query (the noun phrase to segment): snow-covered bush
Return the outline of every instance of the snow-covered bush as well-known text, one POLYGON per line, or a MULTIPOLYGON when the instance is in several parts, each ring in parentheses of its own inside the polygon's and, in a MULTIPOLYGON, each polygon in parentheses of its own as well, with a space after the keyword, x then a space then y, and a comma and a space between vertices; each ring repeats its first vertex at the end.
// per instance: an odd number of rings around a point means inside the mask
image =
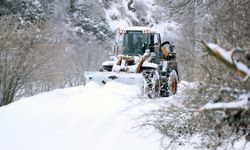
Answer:
POLYGON ((25 84, 34 81, 33 78, 34 73, 52 57, 55 53, 55 46, 53 41, 50 37, 54 35, 55 32, 51 30, 48 24, 42 20, 40 21, 38 20, 28 27, 25 27, 21 29, 18 28, 19 24, 18 20, 19 18, 15 16, 9 17, 1 17, 0 20, 0 68, 0 106, 9 104, 15 100, 17 94, 18 94, 25 84))
POLYGON ((241 78, 241 86, 235 87, 221 87, 220 90, 215 91, 213 95, 208 95, 210 100, 207 104, 200 108, 201 112, 207 111, 211 116, 210 121, 214 123, 214 127, 219 137, 230 138, 233 142, 240 137, 244 135, 246 142, 250 141, 250 126, 249 128, 250 120, 250 83, 249 79, 250 73, 250 60, 248 56, 249 54, 249 50, 236 49, 234 50, 228 51, 222 48, 215 44, 203 42, 207 49, 209 53, 216 57, 219 60, 227 65, 227 66, 236 71, 237 75, 241 78))
MULTIPOLYGON (((213 76, 218 74, 208 72, 209 76, 211 76, 210 80, 205 80, 194 87, 189 85, 185 88, 183 86, 181 82, 178 89, 182 89, 175 95, 165 100, 155 102, 159 107, 159 108, 143 116, 145 121, 143 121, 142 126, 152 126, 165 136, 172 139, 172 142, 167 144, 177 143, 183 144, 183 138, 192 137, 195 135, 200 135, 202 143, 198 147, 202 149, 206 148, 211 149, 215 149, 219 147, 233 147, 233 144, 240 139, 244 142, 244 141, 249 142, 250 138, 250 126, 249 128, 250 120, 250 90, 249 75, 250 71, 249 62, 249 50, 241 50, 237 49, 232 51, 227 51, 214 44, 208 44, 204 42, 210 53, 223 62, 227 64, 226 69, 220 67, 220 74, 224 74, 232 69, 238 74, 240 79, 236 80, 232 78, 223 78, 223 75, 213 76), (224 82, 218 82, 216 78, 222 78, 224 82), (242 140, 243 136, 246 140, 242 140)), ((218 63, 216 58, 212 63, 206 65, 211 66, 218 63)), ((244 148, 244 143, 240 146, 244 148)), ((216 67, 208 69, 211 70, 216 67)))
POLYGON ((209 141, 209 137, 216 134, 216 131, 211 131, 213 124, 208 121, 209 116, 202 114, 197 111, 197 107, 206 103, 204 99, 208 93, 212 94, 214 91, 206 89, 207 85, 204 83, 198 82, 190 83, 183 81, 178 85, 180 90, 178 90, 177 94, 166 99, 161 99, 153 102, 156 106, 157 104, 157 109, 147 113, 141 117, 141 127, 146 127, 150 126, 153 127, 160 132, 163 136, 163 143, 165 138, 170 139, 171 143, 163 144, 163 148, 164 147, 168 147, 174 143, 179 145, 183 145, 182 139, 184 138, 191 137, 195 135, 199 135, 204 138, 203 144, 199 146, 200 150, 212 145, 209 141))

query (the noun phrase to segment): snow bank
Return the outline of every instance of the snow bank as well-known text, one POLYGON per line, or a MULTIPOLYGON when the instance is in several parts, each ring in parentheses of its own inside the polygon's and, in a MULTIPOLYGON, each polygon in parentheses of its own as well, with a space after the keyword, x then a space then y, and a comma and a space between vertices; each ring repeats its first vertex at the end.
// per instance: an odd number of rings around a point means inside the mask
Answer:
POLYGON ((140 134, 135 130, 132 129, 135 121, 130 118, 134 117, 135 111, 133 108, 128 109, 128 102, 137 101, 140 94, 139 88, 135 86, 121 84, 114 82, 107 83, 104 87, 101 87, 96 84, 91 82, 85 87, 77 87, 57 90, 40 94, 35 96, 23 99, 4 107, 0 108, 0 117, 1 121, 0 128, 0 146, 2 150, 87 150, 160 150, 159 136, 151 136, 144 138, 151 134, 152 135, 157 133, 145 131, 140 132, 140 134))
MULTIPOLYGON (((25 98, 6 106, 0 108, 0 149, 3 150, 162 150, 161 143, 173 150, 205 149, 200 147, 203 137, 199 134, 188 137, 182 137, 179 142, 175 142, 171 143, 171 139, 166 137, 160 143, 161 137, 151 128, 133 128, 142 120, 137 116, 159 109, 160 105, 172 105, 183 106, 182 97, 185 96, 185 90, 199 87, 199 82, 190 83, 183 81, 178 84, 178 91, 176 95, 167 98, 149 99, 140 97, 140 89, 136 86, 129 85, 113 82, 108 82, 105 86, 101 87, 93 82, 91 82, 84 87, 82 86, 71 88, 55 90, 51 92, 42 93, 32 97, 25 98)), ((245 141, 242 139, 235 143, 234 147, 228 145, 227 149, 242 149, 245 141)), ((226 148, 224 146, 219 148, 226 148)))

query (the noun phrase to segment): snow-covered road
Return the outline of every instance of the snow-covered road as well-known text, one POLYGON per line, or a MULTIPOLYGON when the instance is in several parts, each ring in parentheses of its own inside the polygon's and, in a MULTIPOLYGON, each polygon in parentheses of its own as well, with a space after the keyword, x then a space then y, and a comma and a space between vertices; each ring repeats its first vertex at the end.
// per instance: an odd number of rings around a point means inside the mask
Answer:
POLYGON ((51 92, 42 93, 38 95, 20 100, 4 107, 0 108, 0 149, 3 150, 161 150, 160 140, 160 136, 155 132, 148 130, 138 130, 138 128, 134 128, 136 120, 135 119, 141 113, 137 108, 133 108, 131 104, 137 103, 140 99, 140 90, 135 86, 127 85, 114 82, 110 82, 103 87, 98 86, 94 83, 90 83, 86 86, 55 90, 51 92))
MULTIPOLYGON (((0 108, 0 150, 163 150, 160 143, 163 142, 165 146, 169 146, 169 150, 196 150, 205 149, 202 146, 202 138, 200 134, 194 134, 192 137, 188 136, 179 139, 181 146, 179 142, 169 145, 171 140, 165 137, 161 142, 162 136, 158 134, 155 129, 145 128, 133 128, 143 121, 144 117, 137 118, 143 114, 158 109, 162 105, 171 107, 172 105, 181 106, 183 102, 183 97, 186 90, 196 88, 198 84, 183 81, 178 84, 178 91, 176 95, 168 98, 161 98, 152 100, 141 97, 141 93, 138 87, 114 82, 110 82, 102 87, 92 82, 84 86, 56 90, 39 94, 35 96, 24 98, 16 102, 0 108)), ((241 150, 244 146, 245 140, 243 139, 235 143, 234 147, 231 147, 229 142, 226 148, 232 150, 236 149, 241 150)), ((225 145, 218 148, 224 150, 225 145)), ((249 144, 245 147, 249 148, 249 144)))

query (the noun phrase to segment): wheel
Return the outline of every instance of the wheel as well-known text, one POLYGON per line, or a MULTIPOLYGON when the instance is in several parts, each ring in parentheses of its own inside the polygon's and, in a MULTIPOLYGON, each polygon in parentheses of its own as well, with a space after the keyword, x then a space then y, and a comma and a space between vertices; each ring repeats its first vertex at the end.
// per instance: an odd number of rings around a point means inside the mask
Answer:
POLYGON ((168 91, 168 96, 171 96, 176 94, 177 90, 178 75, 177 74, 175 70, 172 70, 170 73, 168 79, 167 77, 168 91))
POLYGON ((144 84, 144 95, 146 95, 150 98, 155 98, 160 96, 160 76, 157 70, 155 69, 145 69, 147 70, 143 70, 144 84))

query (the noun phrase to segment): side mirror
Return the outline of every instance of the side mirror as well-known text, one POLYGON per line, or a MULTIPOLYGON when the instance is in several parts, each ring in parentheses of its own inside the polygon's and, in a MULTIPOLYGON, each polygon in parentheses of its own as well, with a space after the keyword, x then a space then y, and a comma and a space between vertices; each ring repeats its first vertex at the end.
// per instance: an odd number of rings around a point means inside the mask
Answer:
POLYGON ((118 55, 118 44, 115 44, 113 47, 113 49, 109 51, 109 55, 111 56, 118 55))
POLYGON ((115 55, 114 54, 114 48, 110 50, 109 49, 108 54, 111 56, 115 55))
POLYGON ((170 44, 169 47, 170 52, 173 52, 174 50, 175 45, 174 44, 170 44))

